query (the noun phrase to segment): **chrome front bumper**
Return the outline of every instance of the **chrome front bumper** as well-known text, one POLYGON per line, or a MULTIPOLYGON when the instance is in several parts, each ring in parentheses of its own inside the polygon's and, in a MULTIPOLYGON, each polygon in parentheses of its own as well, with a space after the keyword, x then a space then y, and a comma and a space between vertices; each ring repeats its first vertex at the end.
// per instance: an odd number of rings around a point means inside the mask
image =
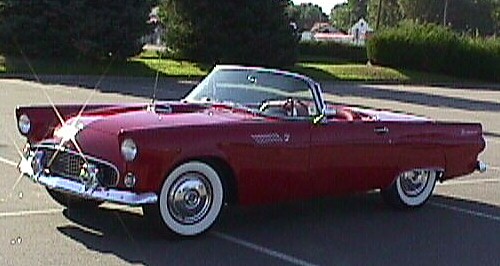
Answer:
POLYGON ((32 152, 27 156, 22 158, 18 165, 18 170, 24 175, 34 182, 46 186, 47 188, 74 195, 78 197, 117 203, 135 206, 140 205, 157 203, 158 198, 156 193, 151 192, 138 194, 133 192, 113 189, 110 189, 100 186, 94 182, 83 183, 75 181, 59 176, 49 174, 47 171, 41 169, 39 159, 32 152))

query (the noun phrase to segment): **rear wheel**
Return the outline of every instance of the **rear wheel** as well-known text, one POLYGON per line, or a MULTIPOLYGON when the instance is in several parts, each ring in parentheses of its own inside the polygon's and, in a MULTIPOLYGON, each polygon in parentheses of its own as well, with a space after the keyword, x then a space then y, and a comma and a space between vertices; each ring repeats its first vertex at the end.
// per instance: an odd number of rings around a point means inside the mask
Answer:
POLYGON ((401 208, 414 208, 422 206, 431 196, 434 189, 438 173, 436 170, 410 170, 399 175, 393 184, 389 187, 381 191, 381 195, 385 202, 393 206, 401 208))
POLYGON ((47 188, 46 189, 47 191, 50 196, 58 203, 63 206, 67 208, 77 209, 96 208, 101 204, 103 203, 102 201, 98 201, 90 199, 85 199, 73 196, 72 195, 61 192, 47 188))
POLYGON ((224 191, 221 180, 218 173, 210 166, 202 162, 192 161, 181 165, 171 172, 165 180, 162 187, 157 205, 149 205, 143 206, 144 216, 157 217, 162 221, 162 225, 175 234, 183 236, 194 236, 202 233, 208 230, 214 223, 218 217, 222 208, 224 191))

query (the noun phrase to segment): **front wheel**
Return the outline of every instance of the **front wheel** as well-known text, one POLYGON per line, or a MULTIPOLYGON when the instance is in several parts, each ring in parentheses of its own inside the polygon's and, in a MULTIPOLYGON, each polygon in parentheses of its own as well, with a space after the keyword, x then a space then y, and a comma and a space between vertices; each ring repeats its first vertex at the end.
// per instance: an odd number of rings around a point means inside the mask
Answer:
POLYGON ((436 170, 412 170, 400 174, 391 186, 381 191, 382 197, 386 203, 399 208, 414 208, 422 206, 430 197, 434 189, 438 173, 436 170))
MULTIPOLYGON (((215 222, 219 215, 223 204, 223 197, 224 191, 222 183, 218 173, 210 166, 202 162, 192 161, 181 165, 171 172, 165 180, 160 193, 157 208, 161 219, 168 230, 182 236, 194 236, 202 233, 208 230, 215 222)), ((144 209, 151 209, 152 206, 150 206, 144 209)))

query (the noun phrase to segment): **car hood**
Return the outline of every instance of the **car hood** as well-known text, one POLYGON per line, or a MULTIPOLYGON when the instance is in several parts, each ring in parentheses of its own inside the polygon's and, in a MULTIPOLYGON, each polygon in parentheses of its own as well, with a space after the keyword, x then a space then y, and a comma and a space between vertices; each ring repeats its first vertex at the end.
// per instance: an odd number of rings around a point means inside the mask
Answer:
POLYGON ((116 113, 111 115, 90 115, 80 117, 76 123, 76 118, 69 119, 66 124, 77 124, 81 130, 99 131, 104 133, 113 134, 117 134, 124 130, 151 128, 179 127, 188 126, 206 125, 227 123, 231 123, 239 121, 253 119, 253 116, 250 114, 234 112, 226 109, 209 108, 198 112, 178 113, 160 113, 144 110, 132 111, 120 113, 116 113))

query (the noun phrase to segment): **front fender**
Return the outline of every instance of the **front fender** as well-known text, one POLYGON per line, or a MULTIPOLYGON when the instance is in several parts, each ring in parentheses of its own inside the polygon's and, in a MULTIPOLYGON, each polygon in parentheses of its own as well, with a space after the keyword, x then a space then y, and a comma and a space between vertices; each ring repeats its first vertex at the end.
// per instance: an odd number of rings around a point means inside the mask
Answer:
POLYGON ((137 157, 134 161, 126 163, 125 168, 126 173, 130 172, 136 175, 138 179, 136 190, 139 192, 154 191, 156 192, 160 191, 163 181, 169 173, 179 165, 187 161, 208 158, 216 158, 221 160, 228 161, 225 154, 222 150, 223 143, 221 143, 220 134, 210 134, 210 127, 199 126, 194 127, 166 128, 131 129, 122 131, 118 137, 119 143, 129 138, 135 141, 138 148, 138 153, 137 157), (200 135, 203 131, 203 137, 195 137, 200 135))

